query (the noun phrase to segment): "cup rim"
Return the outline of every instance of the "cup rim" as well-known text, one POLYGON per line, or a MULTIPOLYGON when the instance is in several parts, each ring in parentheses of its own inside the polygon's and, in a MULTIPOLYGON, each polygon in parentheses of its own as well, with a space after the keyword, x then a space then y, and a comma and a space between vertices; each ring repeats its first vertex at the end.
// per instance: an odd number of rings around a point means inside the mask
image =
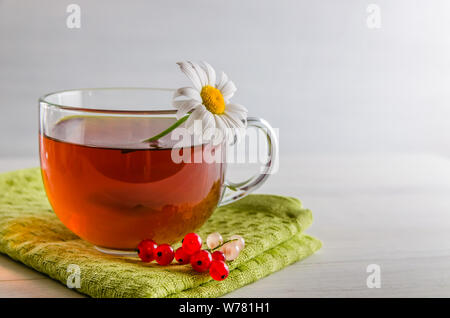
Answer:
POLYGON ((82 88, 68 89, 56 91, 51 92, 44 95, 39 98, 39 104, 44 103, 50 106, 66 110, 81 112, 97 113, 118 114, 152 115, 176 114, 177 110, 173 108, 171 109, 149 110, 128 110, 102 109, 97 108, 93 107, 92 108, 71 106, 67 105, 62 105, 57 103, 51 102, 47 100, 50 96, 58 94, 65 93, 80 91, 98 91, 105 90, 103 91, 122 90, 135 90, 140 91, 144 90, 153 91, 160 91, 175 92, 177 89, 169 88, 141 87, 98 87, 94 88, 82 88))

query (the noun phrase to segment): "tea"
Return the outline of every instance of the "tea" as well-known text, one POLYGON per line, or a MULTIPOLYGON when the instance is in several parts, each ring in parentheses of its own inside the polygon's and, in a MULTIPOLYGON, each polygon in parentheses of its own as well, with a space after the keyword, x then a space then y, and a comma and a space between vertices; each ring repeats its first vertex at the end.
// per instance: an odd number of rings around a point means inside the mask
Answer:
MULTIPOLYGON (((155 148, 141 141, 156 134, 174 122, 174 118, 98 117, 68 117, 56 124, 50 132, 40 133, 40 155, 43 179, 48 198, 56 214, 67 227, 80 237, 101 247, 121 249, 135 249, 141 240, 150 238, 159 243, 172 243, 182 238, 184 234, 201 226, 214 210, 221 197, 225 166, 222 162, 208 162, 176 163, 171 159, 172 145, 166 143, 162 148, 155 148)), ((181 150, 190 152, 192 156, 204 150, 205 145, 194 145, 181 150)))

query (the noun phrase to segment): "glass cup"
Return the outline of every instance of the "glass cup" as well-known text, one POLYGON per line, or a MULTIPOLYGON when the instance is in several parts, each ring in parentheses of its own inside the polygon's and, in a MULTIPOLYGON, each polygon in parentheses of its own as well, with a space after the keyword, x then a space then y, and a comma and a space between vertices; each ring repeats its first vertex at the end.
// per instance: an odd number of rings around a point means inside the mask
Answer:
POLYGON ((170 106, 174 89, 134 88, 102 88, 60 91, 46 95, 39 100, 40 127, 39 136, 41 170, 46 193, 54 211, 64 225, 81 238, 93 244, 101 251, 107 252, 135 250, 141 240, 149 238, 159 243, 173 243, 179 240, 186 234, 195 230, 205 223, 217 206, 234 202, 256 189, 266 180, 275 164, 277 149, 277 142, 273 130, 266 121, 255 118, 248 118, 248 125, 261 129, 267 138, 268 159, 258 174, 243 182, 237 183, 227 181, 226 175, 228 143, 197 142, 181 143, 170 134, 153 143, 143 141, 164 130, 176 122, 176 109, 170 106), (177 160, 181 157, 201 158, 207 150, 217 160, 177 160), (174 161, 174 154, 178 154, 178 159, 174 161))

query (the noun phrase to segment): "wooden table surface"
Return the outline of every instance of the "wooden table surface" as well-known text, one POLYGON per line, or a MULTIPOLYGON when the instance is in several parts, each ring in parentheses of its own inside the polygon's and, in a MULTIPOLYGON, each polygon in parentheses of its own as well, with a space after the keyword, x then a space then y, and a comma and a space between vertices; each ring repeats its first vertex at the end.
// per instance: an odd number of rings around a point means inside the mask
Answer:
MULTIPOLYGON (((225 296, 228 297, 450 297, 450 159, 432 154, 379 154, 375 155, 303 155, 282 157, 279 171, 257 192, 288 195, 300 197, 306 207, 312 209, 315 219, 312 227, 306 232, 321 239, 325 245, 317 254, 225 296), (367 267, 372 263, 380 266, 381 288, 368 288, 366 281, 368 276, 367 267)), ((55 281, 0 254, 0 297, 83 297, 76 292, 55 281)), ((18 158, 0 159, 0 172, 38 165, 37 159, 18 158)))

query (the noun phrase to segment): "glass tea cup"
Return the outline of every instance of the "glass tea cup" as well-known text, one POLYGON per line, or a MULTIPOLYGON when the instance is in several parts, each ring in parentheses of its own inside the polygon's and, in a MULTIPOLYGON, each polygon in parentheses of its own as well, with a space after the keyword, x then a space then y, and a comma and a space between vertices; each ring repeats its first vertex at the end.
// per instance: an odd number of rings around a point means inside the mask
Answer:
POLYGON ((268 160, 257 175, 241 183, 234 183, 226 180, 226 154, 229 147, 228 143, 198 143, 180 144, 173 141, 167 136, 162 138, 163 142, 149 143, 143 141, 161 132, 176 122, 176 109, 169 106, 174 90, 146 88, 101 88, 60 91, 46 95, 39 100, 40 127, 39 136, 41 170, 46 193, 55 213, 65 226, 81 238, 93 244, 100 250, 106 252, 135 250, 141 240, 149 238, 158 243, 174 243, 190 232, 194 231, 206 222, 217 206, 228 204, 243 197, 257 188, 266 180, 276 161, 277 143, 273 130, 266 121, 255 118, 248 118, 248 125, 261 129, 267 137, 268 160), (219 153, 220 160, 174 160, 174 153, 188 154, 190 158, 201 158, 206 150, 214 154, 219 153))

